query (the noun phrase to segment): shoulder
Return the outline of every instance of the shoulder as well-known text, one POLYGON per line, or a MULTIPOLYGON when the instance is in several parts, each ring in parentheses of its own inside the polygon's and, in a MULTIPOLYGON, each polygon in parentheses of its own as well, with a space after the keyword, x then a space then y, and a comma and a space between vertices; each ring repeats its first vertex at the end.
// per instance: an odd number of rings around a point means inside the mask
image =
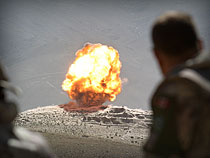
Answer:
POLYGON ((187 105, 191 104, 189 102, 199 97, 201 92, 202 91, 200 86, 191 80, 187 78, 185 78, 178 76, 172 76, 165 79, 160 83, 155 92, 152 99, 152 106, 163 107, 167 107, 173 105, 181 105, 185 106, 185 104, 187 105))
POLYGON ((161 94, 166 94, 170 96, 176 96, 178 94, 187 94, 182 92, 195 93, 196 91, 199 87, 195 82, 187 78, 178 76, 172 76, 163 80, 159 85, 157 89, 157 92, 161 94), (183 93, 180 93, 181 92, 183 93))

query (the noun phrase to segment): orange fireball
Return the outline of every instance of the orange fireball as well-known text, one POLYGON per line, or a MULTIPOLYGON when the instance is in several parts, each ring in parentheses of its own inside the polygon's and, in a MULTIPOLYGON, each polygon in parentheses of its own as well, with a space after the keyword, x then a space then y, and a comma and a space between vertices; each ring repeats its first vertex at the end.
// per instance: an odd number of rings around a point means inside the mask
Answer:
POLYGON ((63 82, 62 87, 64 91, 68 92, 70 98, 76 100, 79 105, 92 106, 102 104, 107 100, 111 101, 115 100, 117 94, 121 93, 121 80, 119 76, 120 75, 121 63, 119 59, 119 55, 117 50, 112 47, 100 44, 87 44, 80 50, 76 51, 76 58, 72 65, 70 66, 68 71, 66 75, 66 79, 63 82))

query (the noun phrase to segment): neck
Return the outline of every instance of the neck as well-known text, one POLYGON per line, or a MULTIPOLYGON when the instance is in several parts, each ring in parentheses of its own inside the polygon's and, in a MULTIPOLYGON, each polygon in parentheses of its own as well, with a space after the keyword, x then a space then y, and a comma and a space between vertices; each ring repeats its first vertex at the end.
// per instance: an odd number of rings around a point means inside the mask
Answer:
POLYGON ((160 64, 163 75, 165 76, 176 67, 181 64, 185 63, 186 61, 195 57, 195 55, 190 55, 192 56, 180 57, 175 58, 177 57, 168 57, 166 56, 163 63, 162 61, 161 64, 160 64))
POLYGON ((171 62, 165 63, 164 62, 164 67, 163 65, 161 69, 163 74, 165 76, 176 67, 181 64, 185 62, 183 61, 184 62, 179 61, 181 62, 173 62, 169 63, 171 62))

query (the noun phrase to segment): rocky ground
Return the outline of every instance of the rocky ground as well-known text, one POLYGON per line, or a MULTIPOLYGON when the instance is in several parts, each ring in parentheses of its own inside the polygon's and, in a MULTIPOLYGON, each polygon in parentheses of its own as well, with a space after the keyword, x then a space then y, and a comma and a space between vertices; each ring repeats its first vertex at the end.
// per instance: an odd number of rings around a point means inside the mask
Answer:
POLYGON ((25 111, 19 114, 15 122, 15 125, 24 127, 34 131, 41 132, 48 140, 54 152, 60 157, 141 157, 142 153, 141 148, 148 134, 148 130, 150 126, 151 122, 151 112, 138 109, 130 109, 126 107, 120 106, 109 106, 104 110, 99 111, 91 113, 73 112, 68 112, 58 106, 47 106, 25 111))

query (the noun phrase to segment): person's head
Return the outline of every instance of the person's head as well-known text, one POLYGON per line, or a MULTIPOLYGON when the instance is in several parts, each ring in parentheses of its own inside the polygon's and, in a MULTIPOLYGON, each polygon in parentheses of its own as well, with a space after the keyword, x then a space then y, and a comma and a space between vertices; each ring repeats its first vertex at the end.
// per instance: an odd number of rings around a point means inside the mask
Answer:
POLYGON ((2 66, 0 64, 0 101, 1 101, 5 100, 5 96, 3 82, 7 82, 8 80, 8 79, 4 73, 3 70, 2 66))
POLYGON ((196 56, 200 51, 202 47, 201 42, 197 34, 192 18, 189 14, 180 12, 172 11, 170 11, 158 17, 154 23, 152 29, 152 35, 153 49, 156 56, 158 60, 163 73, 164 74, 166 74, 171 69, 177 65, 184 62, 189 59, 196 56))
POLYGON ((15 104, 12 102, 7 101, 5 94, 6 89, 7 90, 11 90, 13 87, 9 84, 8 79, 4 73, 1 64, 0 66, 0 124, 7 124, 12 122, 13 121, 17 114, 17 109, 16 104, 15 104))

